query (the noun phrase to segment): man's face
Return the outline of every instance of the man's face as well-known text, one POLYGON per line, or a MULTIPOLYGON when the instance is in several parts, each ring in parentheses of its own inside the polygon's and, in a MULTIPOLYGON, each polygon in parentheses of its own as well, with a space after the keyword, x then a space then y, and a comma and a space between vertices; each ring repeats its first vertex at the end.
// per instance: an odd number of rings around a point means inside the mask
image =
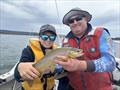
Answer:
POLYGON ((86 31, 87 27, 87 18, 85 17, 74 16, 72 17, 67 21, 69 21, 69 25, 71 29, 71 30, 75 35, 79 37, 80 36, 86 31))
POLYGON ((40 35, 39 39, 42 45, 46 48, 50 48, 53 44, 55 40, 56 36, 54 33, 49 32, 45 32, 41 35, 40 35))

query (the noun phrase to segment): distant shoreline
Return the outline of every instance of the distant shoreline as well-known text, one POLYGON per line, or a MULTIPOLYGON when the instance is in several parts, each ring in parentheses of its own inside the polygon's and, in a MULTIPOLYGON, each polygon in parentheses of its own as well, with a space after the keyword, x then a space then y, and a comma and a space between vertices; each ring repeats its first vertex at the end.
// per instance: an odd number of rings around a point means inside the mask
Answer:
POLYGON ((29 36, 33 35, 37 36, 40 35, 36 32, 28 32, 20 31, 16 31, 4 30, 0 30, 0 34, 4 34, 15 35, 31 35, 29 36))
MULTIPOLYGON (((18 31, 5 30, 0 30, 0 34, 4 34, 13 35, 25 35, 34 36, 38 36, 40 34, 36 32, 30 32, 18 31)), ((117 38, 113 38, 111 39, 116 40, 120 41, 120 37, 115 37, 117 38)), ((60 37, 64 37, 66 35, 60 35, 60 37)))
POLYGON ((120 41, 120 37, 116 38, 111 38, 114 40, 120 41))

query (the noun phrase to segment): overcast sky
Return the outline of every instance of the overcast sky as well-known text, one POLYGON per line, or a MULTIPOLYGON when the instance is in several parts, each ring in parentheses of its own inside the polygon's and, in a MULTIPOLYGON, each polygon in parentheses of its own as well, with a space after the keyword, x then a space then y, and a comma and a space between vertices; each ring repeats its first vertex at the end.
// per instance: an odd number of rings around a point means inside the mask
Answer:
POLYGON ((56 2, 55 4, 55 0, 0 0, 0 29, 14 30, 21 31, 33 31, 38 32, 41 25, 45 24, 49 24, 54 25, 57 30, 58 34, 65 34, 69 32, 69 27, 62 24, 62 19, 65 14, 71 9, 77 7, 89 11, 92 15, 93 18, 92 19, 90 23, 95 27, 98 26, 106 27, 110 32, 113 38, 114 37, 120 37, 120 1, 118 0, 56 0, 56 2), (57 7, 56 9, 56 4, 57 2, 57 7), (58 12, 57 14, 57 9, 58 7, 58 12))

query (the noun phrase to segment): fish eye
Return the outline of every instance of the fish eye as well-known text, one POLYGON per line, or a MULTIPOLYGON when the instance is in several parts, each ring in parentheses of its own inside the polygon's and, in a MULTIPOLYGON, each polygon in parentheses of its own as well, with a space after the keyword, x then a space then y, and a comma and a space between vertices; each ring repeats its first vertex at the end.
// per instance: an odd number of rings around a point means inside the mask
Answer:
POLYGON ((80 52, 80 50, 77 50, 77 52, 80 52))

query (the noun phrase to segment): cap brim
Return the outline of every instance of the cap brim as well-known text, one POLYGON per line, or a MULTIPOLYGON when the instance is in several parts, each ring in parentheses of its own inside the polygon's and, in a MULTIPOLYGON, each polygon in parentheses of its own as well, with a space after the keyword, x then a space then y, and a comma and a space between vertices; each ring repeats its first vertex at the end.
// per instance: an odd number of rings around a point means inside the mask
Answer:
POLYGON ((40 32, 42 33, 47 32, 51 32, 55 34, 56 35, 57 35, 55 31, 51 30, 44 30, 40 32))
POLYGON ((87 16, 87 19, 88 23, 91 19, 92 17, 93 16, 86 11, 80 10, 73 10, 71 11, 70 11, 66 14, 65 15, 63 18, 63 24, 69 25, 68 19, 73 16, 78 15, 84 15, 86 18, 87 16))

